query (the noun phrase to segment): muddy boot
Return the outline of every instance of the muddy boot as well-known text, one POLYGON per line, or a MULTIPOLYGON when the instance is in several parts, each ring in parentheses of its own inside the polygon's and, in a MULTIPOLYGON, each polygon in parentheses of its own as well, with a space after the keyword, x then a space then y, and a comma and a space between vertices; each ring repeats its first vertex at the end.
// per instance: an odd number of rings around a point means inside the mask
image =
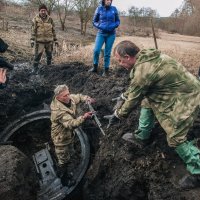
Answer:
POLYGON ((51 65, 51 60, 47 60, 47 65, 51 65))
POLYGON ((65 174, 67 170, 67 165, 65 164, 61 165, 58 165, 57 170, 57 176, 60 178, 62 178, 65 174))
POLYGON ((131 133, 127 133, 123 135, 122 138, 123 139, 126 141, 131 143, 137 146, 137 147, 142 149, 143 148, 149 144, 150 143, 149 139, 143 140, 136 138, 135 134, 131 133))
POLYGON ((88 72, 92 72, 96 73, 97 71, 98 65, 94 64, 92 68, 89 70, 88 71, 88 72))
POLYGON ((70 187, 76 184, 76 180, 73 179, 74 174, 67 169, 68 167, 68 163, 66 164, 58 165, 57 175, 61 180, 62 185, 70 187))
POLYGON ((62 184, 65 186, 70 187, 76 184, 76 181, 73 177, 74 174, 71 172, 68 173, 67 169, 61 179, 62 184))
POLYGON ((34 63, 33 68, 30 73, 30 74, 37 75, 39 70, 38 66, 39 64, 38 63, 34 63))
POLYGON ((200 175, 185 175, 184 177, 179 180, 179 184, 180 188, 184 190, 188 190, 198 187, 200 187, 200 175))
POLYGON ((75 185, 76 183, 76 179, 75 181, 72 177, 71 179, 68 179, 66 185, 67 187, 71 187, 75 185))
POLYGON ((109 69, 107 68, 106 67, 102 73, 102 77, 107 77, 109 74, 109 69))

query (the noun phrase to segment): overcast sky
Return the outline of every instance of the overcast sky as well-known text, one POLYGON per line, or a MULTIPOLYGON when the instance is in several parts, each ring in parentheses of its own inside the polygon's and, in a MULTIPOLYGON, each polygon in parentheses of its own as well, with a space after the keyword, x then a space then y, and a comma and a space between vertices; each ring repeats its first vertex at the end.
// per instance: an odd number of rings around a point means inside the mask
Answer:
POLYGON ((146 7, 150 7, 158 12, 161 17, 166 17, 170 16, 173 11, 177 8, 178 8, 182 5, 183 1, 184 0, 113 0, 112 5, 118 7, 116 8, 120 11, 126 11, 132 6, 138 7, 139 8, 146 7))

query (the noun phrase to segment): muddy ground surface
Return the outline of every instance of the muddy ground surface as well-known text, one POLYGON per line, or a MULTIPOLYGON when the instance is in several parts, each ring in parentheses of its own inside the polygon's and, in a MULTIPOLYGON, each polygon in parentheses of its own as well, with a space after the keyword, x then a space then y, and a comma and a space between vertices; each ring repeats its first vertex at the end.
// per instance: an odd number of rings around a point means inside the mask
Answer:
POLYGON ((13 146, 9 145, 1 145, 0 148, 0 164, 1 162, 0 171, 0 199, 8 200, 27 199, 32 200, 36 199, 36 194, 38 187, 37 181, 35 178, 36 175, 33 168, 32 164, 28 158, 23 153, 13 146))
MULTIPOLYGON (((111 71, 109 77, 102 77, 98 74, 88 74, 89 66, 85 66, 81 63, 70 63, 57 66, 41 66, 39 75, 30 75, 30 65, 27 63, 23 64, 15 64, 15 70, 9 73, 10 79, 8 87, 0 91, 0 132, 13 121, 24 114, 40 109, 50 104, 55 86, 59 84, 68 84, 72 93, 81 93, 96 98, 97 101, 94 107, 98 112, 98 116, 107 135, 103 136, 98 130, 91 126, 92 122, 88 122, 82 127, 89 136, 92 149, 90 166, 84 179, 82 191, 79 191, 79 199, 92 200, 165 200, 198 200, 200 195, 200 190, 182 191, 178 188, 177 183, 178 179, 187 172, 182 162, 176 154, 173 149, 169 148, 166 141, 165 134, 161 127, 157 123, 152 134, 152 141, 150 145, 141 150, 134 146, 123 141, 121 137, 124 133, 134 131, 137 127, 138 122, 139 106, 125 119, 106 130, 107 122, 102 116, 112 114, 114 104, 111 99, 120 95, 128 86, 128 74, 125 70, 117 69, 111 71)), ((7 162, 6 169, 12 169, 13 173, 18 173, 26 165, 23 161, 15 170, 12 162, 7 162)), ((194 129, 190 132, 190 138, 198 137, 199 123, 197 122, 194 129)), ((34 152, 38 148, 30 146, 27 154, 27 148, 23 149, 18 145, 19 149, 27 155, 34 152)), ((33 185, 29 183, 29 189, 23 189, 27 196, 36 187, 34 181, 32 181, 33 185)), ((7 177, 8 187, 13 184, 14 179, 7 177)), ((8 161, 13 159, 12 154, 6 155, 8 161)), ((50 129, 45 127, 47 133, 50 141, 50 129)), ((88 110, 86 106, 82 105, 82 112, 88 110)), ((12 195, 16 195, 16 199, 20 199, 16 192, 12 195)), ((20 198, 23 199, 34 199, 34 195, 29 198, 20 198)), ((38 128, 42 139, 43 132, 38 128)), ((0 186, 0 194, 4 191, 0 186)), ((2 181, 2 176, 0 176, 0 184, 2 181)), ((44 126, 51 126, 48 123, 44 126)))

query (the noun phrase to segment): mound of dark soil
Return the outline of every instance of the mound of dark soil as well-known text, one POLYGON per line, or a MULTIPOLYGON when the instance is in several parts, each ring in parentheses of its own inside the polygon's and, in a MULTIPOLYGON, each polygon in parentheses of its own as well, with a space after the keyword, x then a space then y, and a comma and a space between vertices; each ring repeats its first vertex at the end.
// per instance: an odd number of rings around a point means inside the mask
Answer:
MULTIPOLYGON (((11 121, 24 114, 42 108, 45 104, 49 105, 52 98, 55 85, 62 84, 67 84, 70 88, 72 93, 80 93, 89 95, 97 100, 94 107, 106 133, 104 137, 98 129, 91 128, 90 122, 86 123, 83 127, 90 137, 93 153, 91 164, 85 179, 83 198, 87 200, 144 200, 146 199, 151 200, 174 199, 178 200, 191 199, 195 200, 199 199, 200 193, 198 189, 189 191, 181 191, 177 185, 177 180, 186 173, 184 165, 175 153, 174 150, 169 148, 166 142, 165 134, 158 124, 154 129, 152 136, 152 143, 144 149, 139 149, 121 140, 121 136, 125 133, 134 131, 137 127, 138 121, 139 105, 127 118, 107 130, 107 122, 102 116, 112 114, 114 103, 111 99, 120 95, 128 86, 128 72, 116 69, 111 71, 109 77, 102 77, 97 74, 91 74, 87 72, 89 68, 80 63, 70 63, 57 66, 45 66, 41 68, 39 75, 29 75, 30 70, 29 67, 16 66, 16 70, 12 72, 9 85, 6 89, 0 91, 0 129, 3 130, 11 121)), ((82 111, 88 110, 87 106, 83 106, 82 111)), ((194 128, 198 131, 199 127, 198 125, 194 128)), ((190 137, 194 137, 194 133, 190 137)))
POLYGON ((35 181, 35 176, 30 160, 21 152, 16 148, 12 146, 4 145, 0 147, 0 164, 1 162, 0 169, 0 199, 5 200, 18 200, 27 199, 31 200, 36 199, 36 194, 37 184, 35 181))

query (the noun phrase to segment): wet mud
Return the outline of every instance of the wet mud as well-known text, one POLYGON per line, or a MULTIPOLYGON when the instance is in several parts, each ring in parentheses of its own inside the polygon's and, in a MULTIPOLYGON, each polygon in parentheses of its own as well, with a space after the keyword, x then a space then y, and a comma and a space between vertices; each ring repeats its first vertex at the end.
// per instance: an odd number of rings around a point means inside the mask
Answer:
MULTIPOLYGON (((111 70, 108 77, 100 77, 100 69, 97 75, 88 73, 89 66, 79 63, 70 63, 60 65, 44 66, 40 67, 39 75, 30 74, 31 70, 28 64, 15 64, 15 70, 9 73, 10 79, 7 88, 0 91, 0 132, 16 119, 23 115, 49 106, 53 95, 53 91, 56 85, 61 84, 67 84, 72 93, 81 93, 97 99, 94 107, 107 135, 103 136, 92 120, 87 122, 83 126, 84 131, 87 133, 91 144, 91 156, 90 165, 82 183, 82 187, 76 199, 93 200, 174 200, 195 200, 199 199, 200 193, 200 189, 188 191, 181 191, 177 183, 179 178, 187 172, 184 165, 172 148, 168 147, 166 140, 165 133, 157 122, 153 131, 151 142, 146 148, 140 149, 131 144, 127 143, 121 139, 122 135, 127 132, 132 132, 137 128, 140 105, 125 119, 107 129, 107 122, 102 116, 112 114, 114 103, 111 99, 117 97, 127 88, 129 83, 127 71, 120 69, 111 70)), ((26 148, 24 144, 24 137, 29 142, 31 133, 25 133, 26 136, 22 137, 13 136, 14 143, 25 155, 31 161, 30 155, 42 147, 39 145, 30 145, 26 148)), ((47 121, 46 123, 33 125, 37 133, 37 141, 33 144, 40 144, 44 141, 50 141, 50 125, 47 121)), ((200 127, 198 120, 189 135, 190 138, 199 137, 198 132, 200 127)), ((23 192, 27 195, 31 195, 34 188, 36 188, 35 183, 23 192)), ((80 114, 88 110, 87 106, 83 105, 80 110, 80 114)), ((13 173, 18 173, 23 166, 15 168, 13 173)), ((12 159, 11 154, 7 154, 7 160, 12 159)), ((13 179, 11 177, 8 184, 12 184, 13 179)), ((23 199, 31 199, 36 197, 32 196, 29 198, 20 198, 23 199)), ((10 163, 10 168, 17 165, 10 163)), ((0 188, 0 194, 3 193, 1 186, 0 188)), ((16 193, 12 193, 19 199, 16 193)), ((2 177, 0 177, 0 184, 2 181, 2 177)), ((28 176, 33 177, 30 173, 28 176)), ((9 165, 5 165, 7 169, 9 165)))

